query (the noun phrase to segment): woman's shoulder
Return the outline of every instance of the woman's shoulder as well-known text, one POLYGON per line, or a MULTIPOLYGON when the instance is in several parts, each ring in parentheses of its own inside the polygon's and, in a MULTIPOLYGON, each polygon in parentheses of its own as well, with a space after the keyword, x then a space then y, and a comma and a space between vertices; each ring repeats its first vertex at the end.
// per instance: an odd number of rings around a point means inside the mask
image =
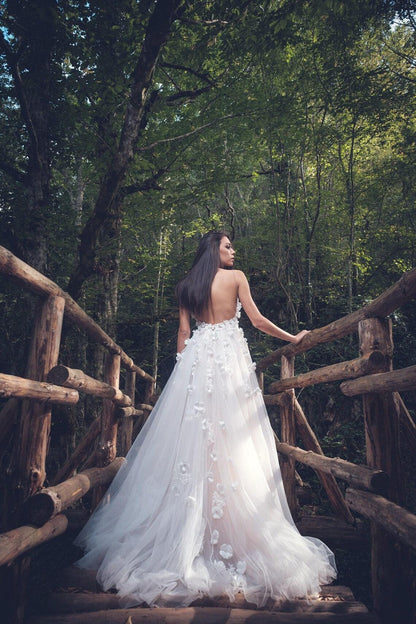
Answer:
POLYGON ((223 279, 236 280, 240 280, 245 277, 245 275, 243 271, 236 269, 225 269, 221 268, 217 271, 221 276, 223 279))
POLYGON ((247 282, 247 278, 244 272, 240 270, 236 269, 230 272, 234 274, 234 278, 237 283, 240 284, 244 282, 247 282))

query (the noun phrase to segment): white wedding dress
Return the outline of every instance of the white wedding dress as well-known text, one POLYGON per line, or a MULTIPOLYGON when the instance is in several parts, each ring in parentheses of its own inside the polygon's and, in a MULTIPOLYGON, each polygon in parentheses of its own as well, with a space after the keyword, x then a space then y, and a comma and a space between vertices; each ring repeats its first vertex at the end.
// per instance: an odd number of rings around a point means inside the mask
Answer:
POLYGON ((77 563, 80 567, 98 569, 97 579, 104 589, 116 588, 125 607, 143 603, 154 606, 186 606, 205 595, 213 597, 225 594, 232 600, 237 592, 243 592, 247 601, 263 606, 269 598, 276 600, 317 594, 321 586, 336 578, 334 554, 318 539, 301 536, 294 524, 286 501, 273 434, 246 341, 239 326, 237 313, 233 319, 216 324, 199 323, 183 352, 177 356, 177 363, 154 409, 104 498, 76 540, 87 553, 77 563))

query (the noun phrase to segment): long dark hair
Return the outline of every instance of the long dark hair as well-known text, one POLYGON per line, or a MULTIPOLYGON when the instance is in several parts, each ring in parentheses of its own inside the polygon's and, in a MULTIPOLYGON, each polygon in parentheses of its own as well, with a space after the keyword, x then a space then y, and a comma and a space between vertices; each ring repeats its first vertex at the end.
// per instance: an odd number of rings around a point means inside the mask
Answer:
POLYGON ((211 286, 220 264, 219 246, 222 238, 228 236, 225 232, 217 231, 210 231, 204 235, 201 239, 191 268, 184 278, 176 285, 176 295, 178 299, 179 305, 189 311, 194 317, 198 318, 209 306, 211 295, 211 286))

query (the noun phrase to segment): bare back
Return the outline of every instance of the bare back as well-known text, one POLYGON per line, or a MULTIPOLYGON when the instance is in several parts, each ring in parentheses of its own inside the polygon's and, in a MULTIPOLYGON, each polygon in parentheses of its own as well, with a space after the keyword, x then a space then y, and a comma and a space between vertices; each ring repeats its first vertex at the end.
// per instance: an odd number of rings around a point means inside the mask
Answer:
MULTIPOLYGON (((214 278, 211 289, 211 302, 209 307, 198 320, 211 324, 216 324, 233 318, 236 313, 237 297, 241 302, 242 306, 253 326, 270 335, 291 342, 298 343, 308 331, 304 329, 295 336, 283 330, 261 314, 252 298, 249 285, 246 277, 242 271, 236 270, 228 270, 220 268, 214 278)), ((179 308, 178 352, 182 351, 190 334, 190 314, 185 308, 179 308)))
POLYGON ((212 324, 221 322, 233 318, 236 313, 236 308, 238 292, 238 282, 234 271, 219 268, 212 283, 211 292, 211 301, 209 307, 198 320, 212 324))

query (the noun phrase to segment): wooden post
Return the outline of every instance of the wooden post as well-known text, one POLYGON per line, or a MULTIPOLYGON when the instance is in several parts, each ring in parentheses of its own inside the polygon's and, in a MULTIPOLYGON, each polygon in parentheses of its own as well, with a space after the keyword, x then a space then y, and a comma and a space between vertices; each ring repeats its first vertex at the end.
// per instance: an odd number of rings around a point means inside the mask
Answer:
MULTIPOLYGON (((117 454, 117 431, 118 421, 116 413, 116 406, 112 400, 104 398, 101 419, 101 429, 98 452, 97 461, 99 467, 106 466, 114 460, 117 454)), ((120 355, 107 353, 105 359, 105 377, 104 381, 118 390, 119 388, 120 367, 121 361, 120 355)), ((95 488, 91 507, 95 508, 98 503, 104 494, 106 488, 100 487, 95 488)))
MULTIPOLYGON (((383 624, 398 622, 402 624, 410 624, 414 622, 413 616, 411 578, 408 567, 408 557, 394 539, 379 524, 371 523, 372 545, 372 583, 374 606, 383 624)), ((402 497, 400 470, 399 423, 399 410, 397 399, 393 392, 380 392, 363 395, 363 408, 365 428, 367 463, 370 467, 384 471, 390 476, 387 496, 391 500, 400 504, 402 497)), ((360 356, 375 350, 381 350, 386 356, 385 372, 392 369, 391 359, 393 351, 392 328, 390 319, 372 318, 359 322, 360 356)))
MULTIPOLYGON (((45 463, 50 434, 51 414, 51 407, 47 403, 24 400, 22 406, 20 425, 19 443, 16 455, 17 476, 18 480, 17 486, 22 492, 24 498, 34 493, 42 486, 46 475, 45 468, 45 463)), ((50 296, 45 301, 36 323, 28 364, 27 377, 35 381, 45 382, 50 369, 57 364, 59 352, 65 301, 61 296, 50 296)))
MULTIPOLYGON (((121 456, 125 457, 130 449, 132 444, 133 420, 133 416, 131 415, 122 419, 119 428, 120 452, 121 456)), ((126 373, 125 393, 130 397, 133 407, 135 402, 135 395, 136 373, 128 370, 126 373)))
MULTIPOLYGON (((25 400, 22 404, 19 435, 14 456, 15 471, 14 504, 15 517, 11 518, 10 525, 15 527, 19 522, 19 513, 20 505, 26 497, 40 489, 46 476, 45 463, 50 434, 51 418, 51 407, 47 403, 25 400)), ((36 381, 45 381, 50 368, 57 364, 58 359, 65 302, 64 298, 59 296, 49 296, 44 302, 36 321, 27 368, 27 377, 36 381)), ((9 597, 9 612, 7 617, 16 624, 23 623, 26 597, 26 590, 30 568, 30 557, 24 557, 11 565, 5 583, 9 597)))
MULTIPOLYGON (((296 447, 296 436, 294 406, 295 395, 293 388, 284 393, 285 399, 283 403, 280 407, 281 429, 281 441, 296 447)), ((290 511, 295 517, 297 510, 297 502, 295 489, 296 485, 295 474, 295 459, 288 457, 283 457, 279 456, 283 482, 290 511)), ((294 356, 282 356, 281 361, 281 378, 283 379, 294 376, 294 356)))

